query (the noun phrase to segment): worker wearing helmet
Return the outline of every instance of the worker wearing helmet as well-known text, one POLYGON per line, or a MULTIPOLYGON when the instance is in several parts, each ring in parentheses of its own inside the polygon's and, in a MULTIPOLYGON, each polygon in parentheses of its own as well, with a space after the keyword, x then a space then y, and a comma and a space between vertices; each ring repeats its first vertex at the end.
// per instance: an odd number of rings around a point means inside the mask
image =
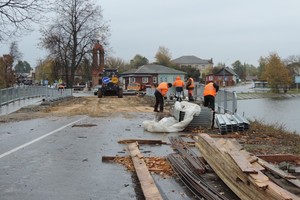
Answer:
POLYGON ((175 86, 175 90, 176 92, 175 97, 177 97, 177 99, 176 100, 180 102, 182 101, 183 92, 184 82, 185 81, 181 80, 180 76, 177 76, 175 81, 173 83, 174 88, 175 86))
POLYGON ((167 94, 170 87, 172 87, 172 84, 171 83, 163 82, 161 83, 160 83, 156 89, 154 94, 156 98, 156 102, 154 108, 154 112, 163 112, 164 106, 164 96, 165 98, 167 94), (158 106, 160 106, 160 111, 158 111, 158 106))

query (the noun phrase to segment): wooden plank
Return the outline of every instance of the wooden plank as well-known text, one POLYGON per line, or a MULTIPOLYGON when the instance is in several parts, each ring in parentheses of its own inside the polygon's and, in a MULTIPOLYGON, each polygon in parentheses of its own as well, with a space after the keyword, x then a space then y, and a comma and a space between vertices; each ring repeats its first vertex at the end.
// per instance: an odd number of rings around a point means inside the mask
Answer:
POLYGON ((296 179, 296 177, 292 175, 288 174, 282 170, 278 168, 277 169, 274 165, 270 164, 267 162, 261 159, 258 159, 258 163, 266 168, 270 171, 274 173, 283 178, 288 179, 296 179))
POLYGON ((277 169, 274 165, 270 164, 267 162, 261 159, 259 159, 258 162, 263 166, 273 173, 278 175, 279 176, 283 178, 288 182, 297 187, 300 188, 300 180, 296 177, 292 175, 288 174, 282 170, 278 168, 277 169))
POLYGON ((258 158, 245 150, 244 149, 236 140, 230 139, 226 139, 225 146, 225 148, 230 155, 235 161, 238 166, 240 167, 243 172, 252 173, 258 173, 256 172, 261 171, 265 170, 262 166, 257 163, 258 158))
POLYGON ((299 162, 300 164, 300 156, 298 156, 290 154, 271 154, 267 155, 257 155, 257 157, 262 159, 268 162, 274 163, 278 163, 286 161, 287 162, 299 162))
POLYGON ((232 140, 224 139, 219 139, 216 144, 218 148, 223 149, 224 153, 228 153, 229 155, 233 160, 239 167, 243 172, 250 173, 258 173, 258 171, 248 160, 245 156, 245 153, 242 154, 241 151, 243 151, 243 149, 238 143, 238 145, 234 142, 232 140))
POLYGON ((222 161, 215 155, 219 153, 218 149, 208 147, 215 141, 203 141, 202 139, 196 143, 196 147, 198 147, 201 153, 205 159, 215 172, 223 181, 237 196, 242 197, 245 199, 255 199, 255 196, 247 193, 242 187, 238 189, 238 185, 248 184, 247 183, 247 179, 245 179, 237 174, 236 174, 234 169, 229 170, 230 166, 226 163, 222 161), (233 175, 235 180, 234 181, 230 181, 231 177, 233 177, 233 175))
POLYGON ((141 159, 143 156, 140 152, 137 143, 131 143, 129 144, 128 145, 128 149, 131 155, 132 160, 138 177, 146 200, 163 200, 163 199, 158 189, 155 184, 153 179, 144 161, 141 159))
POLYGON ((102 162, 109 161, 113 161, 117 156, 102 156, 102 162))
POLYGON ((162 140, 153 140, 137 139, 125 139, 118 141, 118 143, 123 144, 128 144, 136 142, 138 142, 138 144, 167 144, 167 142, 163 142, 162 140))
MULTIPOLYGON (((232 158, 228 152, 228 148, 233 148, 232 144, 228 145, 231 147, 226 147, 226 141, 219 141, 217 142, 206 134, 201 134, 195 138, 196 144, 204 158, 215 172, 232 191, 238 196, 242 199, 249 200, 255 199, 258 200, 272 199, 277 200, 283 200, 300 199, 297 196, 283 189, 276 185, 272 182, 260 171, 257 173, 246 173, 242 172, 240 168, 232 158)), ((241 150, 242 154, 246 155, 243 149, 237 146, 237 149, 241 150)))

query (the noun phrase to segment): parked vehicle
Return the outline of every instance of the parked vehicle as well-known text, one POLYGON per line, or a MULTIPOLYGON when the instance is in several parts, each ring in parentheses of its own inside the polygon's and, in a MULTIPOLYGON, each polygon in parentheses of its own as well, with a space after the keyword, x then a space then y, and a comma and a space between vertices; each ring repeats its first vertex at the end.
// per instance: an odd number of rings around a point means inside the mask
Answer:
POLYGON ((131 83, 129 83, 127 87, 127 91, 130 91, 128 92, 132 91, 136 91, 136 92, 140 91, 144 91, 146 89, 145 85, 135 82, 131 83))
POLYGON ((123 98, 123 90, 120 83, 119 78, 118 70, 116 69, 104 69, 103 72, 101 80, 98 82, 103 85, 102 86, 101 88, 98 88, 98 93, 97 91, 98 98, 102 98, 104 96, 118 96, 118 98, 123 98))

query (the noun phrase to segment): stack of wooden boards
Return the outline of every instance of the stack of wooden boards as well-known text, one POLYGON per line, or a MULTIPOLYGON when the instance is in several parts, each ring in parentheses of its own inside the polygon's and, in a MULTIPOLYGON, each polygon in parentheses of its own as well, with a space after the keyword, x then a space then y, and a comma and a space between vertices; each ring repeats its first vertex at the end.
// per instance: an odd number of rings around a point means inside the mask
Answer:
POLYGON ((258 163, 258 158, 243 149, 235 139, 225 139, 221 138, 216 140, 212 138, 207 134, 200 134, 194 137, 197 146, 203 157, 215 172, 223 181, 240 199, 247 200, 272 200, 295 200, 300 198, 288 191, 280 187, 270 180, 263 172, 266 169, 258 163))

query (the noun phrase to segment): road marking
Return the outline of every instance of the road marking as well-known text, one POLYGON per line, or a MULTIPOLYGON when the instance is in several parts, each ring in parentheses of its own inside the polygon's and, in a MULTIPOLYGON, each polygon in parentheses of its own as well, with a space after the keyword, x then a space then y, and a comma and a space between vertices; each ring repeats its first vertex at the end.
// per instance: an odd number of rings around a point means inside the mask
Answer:
POLYGON ((0 159, 17 151, 34 143, 55 133, 65 128, 82 120, 87 118, 87 116, 86 116, 82 118, 80 118, 80 119, 70 123, 57 129, 46 134, 29 142, 22 145, 11 150, 0 155, 0 159))

